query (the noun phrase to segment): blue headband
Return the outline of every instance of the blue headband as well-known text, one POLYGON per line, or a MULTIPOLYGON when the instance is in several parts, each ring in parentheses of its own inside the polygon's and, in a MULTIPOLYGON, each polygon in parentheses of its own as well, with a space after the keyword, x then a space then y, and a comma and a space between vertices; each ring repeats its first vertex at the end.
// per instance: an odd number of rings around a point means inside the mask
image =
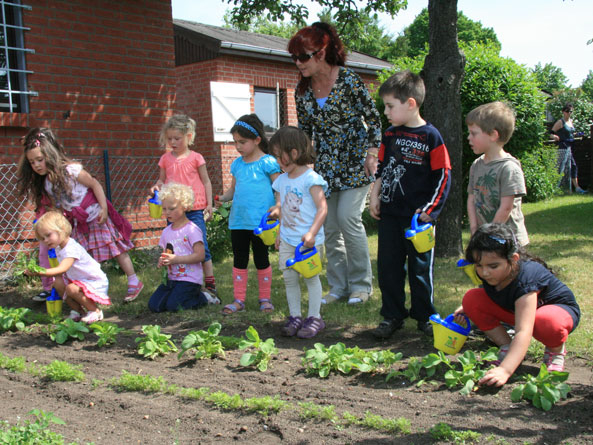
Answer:
POLYGON ((235 122, 235 126, 240 126, 246 129, 252 133, 257 137, 261 137, 260 136, 257 130, 253 127, 247 123, 239 120, 235 122))

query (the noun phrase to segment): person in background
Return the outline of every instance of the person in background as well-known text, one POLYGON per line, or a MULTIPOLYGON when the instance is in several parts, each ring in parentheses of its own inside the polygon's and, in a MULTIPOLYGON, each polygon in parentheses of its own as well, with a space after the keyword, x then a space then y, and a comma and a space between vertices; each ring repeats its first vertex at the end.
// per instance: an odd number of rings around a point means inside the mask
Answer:
POLYGON ((572 184, 576 192, 580 194, 588 193, 580 187, 578 181, 578 169, 572 150, 574 142, 575 129, 572 120, 572 114, 574 109, 572 104, 566 103, 562 110, 563 117, 555 122, 551 130, 551 138, 558 143, 558 148, 561 150, 567 150, 563 153, 559 152, 563 159, 560 164, 562 174, 567 161, 570 162, 571 170, 570 172, 572 184))

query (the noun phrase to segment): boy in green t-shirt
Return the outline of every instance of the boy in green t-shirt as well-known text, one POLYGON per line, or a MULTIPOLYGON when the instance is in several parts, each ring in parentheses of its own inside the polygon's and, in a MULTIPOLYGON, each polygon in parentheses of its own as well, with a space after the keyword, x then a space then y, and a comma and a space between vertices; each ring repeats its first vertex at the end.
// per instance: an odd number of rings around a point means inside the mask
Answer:
POLYGON ((475 154, 480 155, 473 163, 470 169, 467 206, 471 235, 475 232, 480 225, 487 223, 506 223, 513 231, 519 245, 524 246, 529 243, 528 235, 524 222, 524 217, 521 210, 521 197, 527 194, 523 172, 519 161, 504 150, 504 146, 511 138, 515 125, 515 116, 513 110, 507 105, 501 102, 492 102, 478 107, 469 112, 466 118, 469 132, 469 143, 475 154))

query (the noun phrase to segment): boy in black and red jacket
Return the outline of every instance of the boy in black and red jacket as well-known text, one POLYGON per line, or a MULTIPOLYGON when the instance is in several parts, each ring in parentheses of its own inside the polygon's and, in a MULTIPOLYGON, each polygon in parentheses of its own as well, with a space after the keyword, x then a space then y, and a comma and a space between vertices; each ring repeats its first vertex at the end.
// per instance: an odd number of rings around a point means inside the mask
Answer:
POLYGON ((407 70, 395 74, 382 84, 379 91, 385 105, 385 114, 392 125, 385 132, 379 152, 379 164, 370 200, 370 212, 372 217, 378 220, 378 275, 382 298, 381 315, 385 318, 373 332, 374 336, 381 339, 389 338, 394 332, 402 327, 405 319, 409 316, 417 321, 418 329, 428 335, 432 335, 432 327, 428 320, 436 311, 433 304, 433 271, 434 249, 424 253, 418 253, 411 242, 405 238, 406 229, 410 227, 412 216, 417 212, 421 221, 434 223, 443 207, 449 191, 451 180, 451 167, 447 149, 438 130, 420 116, 419 109, 424 99, 425 89, 423 79, 407 70), (411 307, 409 313, 405 306, 406 259, 411 295, 411 307))

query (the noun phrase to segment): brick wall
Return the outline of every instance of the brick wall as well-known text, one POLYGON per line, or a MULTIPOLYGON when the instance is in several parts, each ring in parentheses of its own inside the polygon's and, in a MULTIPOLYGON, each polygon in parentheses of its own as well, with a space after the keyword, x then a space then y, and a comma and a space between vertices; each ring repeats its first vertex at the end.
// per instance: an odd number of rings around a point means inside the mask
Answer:
MULTIPOLYGON (((173 32, 170 0, 136 0, 132 2, 115 0, 26 0, 33 10, 23 10, 23 22, 31 31, 25 31, 25 46, 35 50, 35 54, 26 54, 27 68, 35 73, 28 75, 29 89, 39 92, 39 96, 30 98, 30 114, 0 113, 0 143, 3 148, 0 158, 0 163, 16 163, 23 150, 19 139, 32 126, 46 126, 54 130, 70 155, 101 155, 106 148, 111 156, 120 155, 140 157, 161 154, 158 139, 160 128, 175 106, 175 85, 173 32)), ((139 224, 146 218, 143 211, 136 214, 130 206, 135 199, 130 199, 129 205, 121 204, 136 230, 142 229, 139 224)), ((148 193, 144 184, 138 186, 138 197, 148 193)))
MULTIPOLYGON (((214 142, 210 82, 224 82, 250 84, 252 96, 254 87, 276 88, 277 82, 280 89, 286 90, 285 114, 288 125, 297 125, 296 107, 294 97, 295 87, 299 79, 298 72, 293 62, 287 63, 234 56, 222 56, 217 59, 176 67, 177 91, 177 110, 193 117, 197 123, 195 149, 204 155, 213 187, 213 194, 219 194, 231 184, 230 164, 239 156, 233 145, 214 142)), ((362 75, 362 79, 373 91, 377 86, 371 87, 371 83, 376 83, 376 76, 362 75)), ((252 99, 251 108, 252 113, 254 108, 252 99)))

